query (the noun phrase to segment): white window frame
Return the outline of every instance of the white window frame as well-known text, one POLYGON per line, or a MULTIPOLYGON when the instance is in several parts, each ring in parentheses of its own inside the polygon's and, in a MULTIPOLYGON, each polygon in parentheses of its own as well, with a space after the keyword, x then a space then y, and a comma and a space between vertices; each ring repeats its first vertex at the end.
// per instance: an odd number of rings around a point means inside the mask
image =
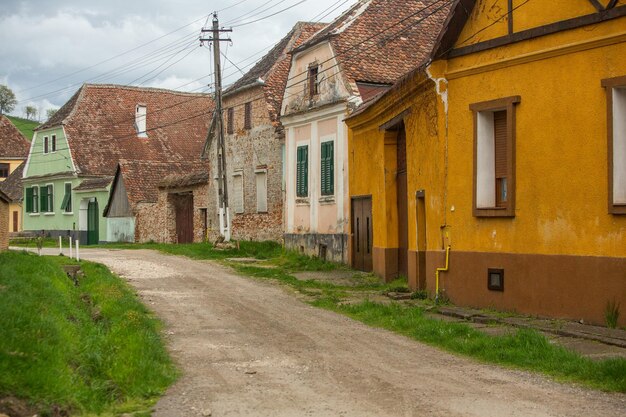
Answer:
POLYGON ((57 138, 55 134, 54 134, 50 136, 50 141, 49 145, 50 147, 49 149, 50 153, 56 153, 57 149, 57 138))
POLYGON ((257 213, 269 213, 268 196, 268 173, 267 169, 263 168, 264 169, 255 169, 255 178, 256 200, 256 209, 257 213), (261 199, 259 198, 258 175, 260 174, 264 175, 265 183, 264 209, 259 205, 261 199))
MULTIPOLYGON (((237 198, 240 197, 241 205, 239 208, 233 204, 232 210, 236 214, 245 214, 245 186, 244 181, 243 170, 237 170, 232 173, 233 181, 233 197, 237 198), (241 182, 241 193, 239 197, 235 193, 235 184, 236 178, 240 178, 241 182)), ((232 201, 236 202, 237 200, 232 201)))
POLYGON ((47 194, 48 200, 48 211, 47 211, 42 214, 50 216, 55 215, 54 206, 54 190, 55 188, 53 183, 48 183, 44 186, 48 188, 48 196, 47 194))
POLYGON ((69 211, 62 210, 62 213, 65 215, 72 215, 74 214, 73 211, 74 204, 73 199, 71 194, 72 190, 72 182, 65 182, 64 185, 64 194, 65 192, 65 188, 67 184, 70 184, 70 200, 71 208, 72 210, 68 212, 69 211))
POLYGON ((43 137, 42 148, 42 154, 46 155, 50 153, 49 138, 49 136, 45 136, 43 137))

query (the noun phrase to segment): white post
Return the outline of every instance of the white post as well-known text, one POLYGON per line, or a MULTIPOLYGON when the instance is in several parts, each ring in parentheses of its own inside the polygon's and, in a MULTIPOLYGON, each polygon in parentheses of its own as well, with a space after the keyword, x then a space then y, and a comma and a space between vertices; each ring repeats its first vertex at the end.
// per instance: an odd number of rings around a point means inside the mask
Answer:
POLYGON ((76 260, 79 261, 80 261, 79 248, 79 241, 77 238, 76 243, 76 260))
POLYGON ((59 236, 59 255, 62 255, 63 254, 62 249, 62 236, 59 236))
POLYGON ((73 256, 73 249, 72 238, 73 237, 69 236, 69 258, 71 259, 73 256))

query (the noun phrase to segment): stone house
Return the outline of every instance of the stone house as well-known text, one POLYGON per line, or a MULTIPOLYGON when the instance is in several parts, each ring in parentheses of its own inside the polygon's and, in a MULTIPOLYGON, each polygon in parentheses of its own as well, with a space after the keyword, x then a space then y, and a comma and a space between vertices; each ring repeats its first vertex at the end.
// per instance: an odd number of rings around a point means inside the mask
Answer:
POLYGON ((349 242, 350 196, 348 178, 347 128, 343 120, 362 102, 387 89, 405 73, 416 66, 430 51, 448 12, 450 2, 427 0, 396 1, 392 0, 361 0, 343 14, 300 46, 292 50, 292 63, 282 107, 281 120, 286 131, 285 174, 286 181, 285 226, 285 244, 289 248, 338 262, 349 262, 349 242))
MULTIPOLYGON (((409 287, 444 296, 456 304, 604 324, 610 306, 626 305, 626 75, 626 5, 613 2, 576 1, 528 2, 517 8, 505 0, 457 0, 429 58, 383 94, 364 105, 346 120, 350 128, 350 189, 353 210, 361 215, 352 219, 352 233, 373 241, 373 259, 364 263, 363 244, 354 249, 353 265, 389 279, 399 275, 396 253, 402 251, 407 258, 409 287), (407 189, 399 189, 400 154, 405 154, 407 189), (362 230, 368 215, 374 228, 371 235, 362 230), (408 246, 400 246, 403 236, 408 240, 408 246)), ((620 316, 618 325, 626 326, 626 317, 620 316)))
POLYGON ((25 216, 24 230, 43 232, 50 236, 72 236, 85 244, 106 241, 112 234, 109 230, 109 223, 101 212, 108 201, 111 183, 120 158, 132 158, 147 162, 163 162, 182 163, 198 161, 207 133, 213 106, 213 100, 206 94, 193 94, 160 89, 111 85, 85 84, 52 118, 36 129, 23 175, 25 216))
POLYGON ((198 162, 186 162, 182 163, 127 160, 120 160, 112 183, 110 195, 103 213, 109 223, 107 242, 137 242, 182 243, 202 242, 206 239, 207 221, 207 199, 208 165, 198 162))
MULTIPOLYGON (((284 131, 279 118, 281 105, 291 61, 288 53, 325 25, 300 22, 251 69, 245 75, 224 91, 223 96, 225 146, 226 150, 227 186, 230 207, 231 235, 234 239, 255 240, 281 240, 283 233, 283 163, 284 131)), ((210 180, 208 224, 210 238, 215 239, 219 234, 218 199, 218 181, 210 180)), ((210 161, 210 178, 217 178, 217 159, 216 140, 210 135, 202 156, 210 161)))
POLYGON ((14 189, 15 183, 21 181, 21 171, 16 174, 15 172, 27 158, 30 146, 30 143, 5 115, 0 115, 0 188, 4 186, 7 187, 4 183, 12 176, 10 187, 11 193, 6 189, 2 190, 10 197, 8 231, 12 233, 22 231, 22 210, 21 195, 17 195, 14 189))
POLYGON ((9 217, 9 207, 10 201, 9 197, 0 190, 0 251, 8 250, 9 237, 8 239, 9 231, 8 225, 9 217))

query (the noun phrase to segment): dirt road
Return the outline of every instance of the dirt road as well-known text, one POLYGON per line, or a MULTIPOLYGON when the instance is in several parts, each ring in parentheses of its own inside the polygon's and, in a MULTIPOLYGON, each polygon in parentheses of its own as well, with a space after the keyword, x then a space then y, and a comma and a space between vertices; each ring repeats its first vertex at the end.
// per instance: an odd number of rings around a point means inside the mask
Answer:
POLYGON ((183 376, 157 404, 154 416, 330 416, 622 416, 626 415, 626 395, 607 394, 556 383, 529 373, 507 370, 451 355, 387 331, 371 328, 342 316, 306 305, 278 286, 238 276, 216 264, 140 250, 122 251, 83 249, 82 258, 103 263, 130 282, 148 305, 166 322, 169 349, 183 371, 183 376))

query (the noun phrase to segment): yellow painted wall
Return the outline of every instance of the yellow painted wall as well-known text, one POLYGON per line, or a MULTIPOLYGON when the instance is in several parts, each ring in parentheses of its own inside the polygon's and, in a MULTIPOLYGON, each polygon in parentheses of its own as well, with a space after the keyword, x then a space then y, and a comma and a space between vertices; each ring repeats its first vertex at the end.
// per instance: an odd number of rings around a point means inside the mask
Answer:
MULTIPOLYGON (((9 232, 13 232, 13 211, 18 211, 18 231, 22 231, 22 207, 20 204, 12 203, 9 206, 9 223, 8 221, 9 232)), ((23 162, 23 160, 9 159, 0 159, 0 163, 5 163, 9 164, 9 173, 11 173, 20 166, 23 162)), ((4 178, 0 178, 0 181, 4 181, 4 178)))
POLYGON ((449 79, 449 131, 449 184, 448 209, 453 243, 456 250, 525 253, 612 256, 626 256, 626 217, 607 214, 607 138, 606 93, 600 84, 602 79, 626 75, 626 17, 596 26, 592 32, 588 27, 450 60, 444 76, 449 79), (473 119, 470 104, 515 95, 522 96, 516 114, 517 191, 515 219, 496 219, 477 218, 472 215, 473 168, 473 119), (456 212, 449 212, 453 205, 456 212))

